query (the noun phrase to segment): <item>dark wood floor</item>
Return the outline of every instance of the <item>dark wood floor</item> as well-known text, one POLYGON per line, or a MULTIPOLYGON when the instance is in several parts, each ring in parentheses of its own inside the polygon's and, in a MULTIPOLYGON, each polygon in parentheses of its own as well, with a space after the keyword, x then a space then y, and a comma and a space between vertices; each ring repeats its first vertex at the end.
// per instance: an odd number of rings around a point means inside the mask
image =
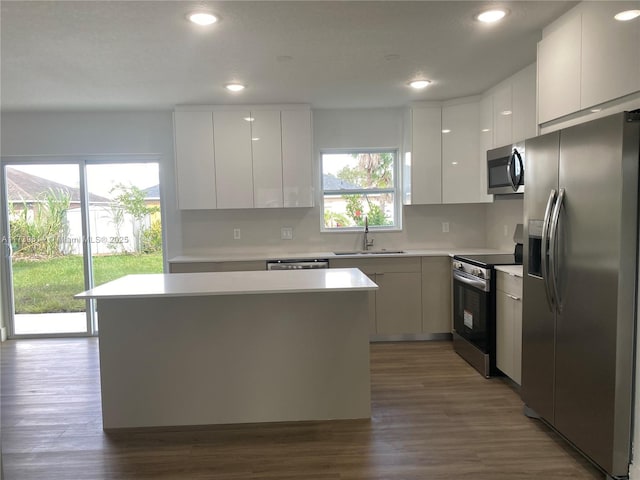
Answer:
POLYGON ((2 346, 2 378, 1 403, 3 455, 5 480, 206 479, 242 480, 247 479, 310 480, 321 479, 438 480, 451 479, 500 480, 603 479, 599 473, 544 426, 523 416, 520 398, 502 379, 485 380, 454 353, 449 342, 373 344, 371 350, 373 416, 370 421, 352 421, 224 426, 187 431, 104 434, 101 423, 98 348, 96 339, 6 341, 2 346))

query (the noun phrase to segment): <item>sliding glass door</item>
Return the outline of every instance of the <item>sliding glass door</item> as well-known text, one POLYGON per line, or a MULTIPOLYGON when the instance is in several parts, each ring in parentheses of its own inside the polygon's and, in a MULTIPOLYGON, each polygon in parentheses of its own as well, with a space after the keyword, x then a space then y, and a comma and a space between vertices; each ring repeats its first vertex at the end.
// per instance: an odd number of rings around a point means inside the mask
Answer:
POLYGON ((69 336, 97 334, 97 313, 93 302, 73 299, 74 294, 131 273, 159 273, 163 271, 158 162, 118 162, 78 160, 59 163, 7 162, 3 160, 3 184, 6 197, 6 243, 10 306, 9 334, 13 337, 32 336, 69 336))

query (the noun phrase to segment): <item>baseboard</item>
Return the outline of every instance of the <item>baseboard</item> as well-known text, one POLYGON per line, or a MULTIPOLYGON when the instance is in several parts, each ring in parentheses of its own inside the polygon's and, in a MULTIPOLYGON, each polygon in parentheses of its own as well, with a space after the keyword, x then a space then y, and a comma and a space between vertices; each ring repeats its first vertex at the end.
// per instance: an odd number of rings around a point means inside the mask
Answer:
POLYGON ((6 327, 0 327, 0 341, 3 342, 7 340, 7 331, 6 327))

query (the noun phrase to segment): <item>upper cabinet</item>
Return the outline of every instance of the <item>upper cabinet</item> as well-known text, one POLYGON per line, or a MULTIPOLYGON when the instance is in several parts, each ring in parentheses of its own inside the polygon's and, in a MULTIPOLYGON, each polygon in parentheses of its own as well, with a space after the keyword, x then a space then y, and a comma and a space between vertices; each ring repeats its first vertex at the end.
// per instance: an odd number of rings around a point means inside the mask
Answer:
POLYGON ((481 106, 481 124, 482 142, 486 156, 486 150, 518 142, 537 135, 536 108, 536 64, 534 63, 501 82, 484 94, 481 106))
POLYGON ((200 111, 176 111, 174 115, 175 151, 177 161, 176 175, 178 203, 181 209, 215 209, 217 205, 215 183, 215 166, 213 132, 213 117, 212 112, 200 111))
POLYGON ((483 174, 481 162, 479 161, 478 154, 480 143, 480 104, 478 100, 468 102, 444 105, 442 109, 442 203, 448 204, 457 203, 474 203, 482 201, 481 183, 480 178, 483 174))
POLYGON ((309 106, 255 106, 231 107, 230 106, 177 107, 174 117, 178 204, 180 209, 216 209, 303 207, 313 206, 311 112, 309 106))
POLYGON ((580 110, 580 61, 581 39, 581 16, 577 15, 573 18, 568 18, 562 26, 545 36, 538 44, 537 62, 538 68, 538 122, 543 123, 576 111, 580 110))
POLYGON ((615 20, 614 15, 631 7, 630 2, 613 1, 615 2, 588 2, 582 14, 581 84, 581 108, 587 108, 640 90, 640 18, 624 22, 615 20))
POLYGON ((405 204, 442 204, 442 152, 441 145, 442 139, 441 106, 422 105, 412 107, 410 111, 409 126, 411 134, 407 140, 409 144, 405 146, 403 200, 405 204))
POLYGON ((313 207, 312 168, 312 135, 311 112, 308 108, 303 110, 281 110, 282 136, 282 166, 284 207, 313 207))
POLYGON ((403 162, 403 202, 407 205, 430 204, 476 203, 490 201, 493 197, 486 195, 486 183, 482 183, 485 168, 484 155, 479 155, 481 140, 480 97, 470 97, 440 104, 413 105, 407 117, 410 133, 405 140, 405 153, 403 162))
POLYGON ((640 19, 623 22, 614 19, 615 14, 628 9, 632 3, 623 1, 605 2, 582 2, 545 29, 538 45, 538 123, 543 124, 626 96, 640 91, 640 19))

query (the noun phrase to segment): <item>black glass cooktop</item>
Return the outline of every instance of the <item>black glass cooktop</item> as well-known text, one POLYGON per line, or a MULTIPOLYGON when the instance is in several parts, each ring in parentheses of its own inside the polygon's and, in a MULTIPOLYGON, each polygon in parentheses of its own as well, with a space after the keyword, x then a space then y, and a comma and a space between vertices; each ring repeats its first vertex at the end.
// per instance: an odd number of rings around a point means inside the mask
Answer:
POLYGON ((488 268, 498 265, 521 265, 522 263, 521 259, 516 259, 515 254, 490 254, 486 255, 455 255, 454 259, 467 262, 481 267, 488 268))

